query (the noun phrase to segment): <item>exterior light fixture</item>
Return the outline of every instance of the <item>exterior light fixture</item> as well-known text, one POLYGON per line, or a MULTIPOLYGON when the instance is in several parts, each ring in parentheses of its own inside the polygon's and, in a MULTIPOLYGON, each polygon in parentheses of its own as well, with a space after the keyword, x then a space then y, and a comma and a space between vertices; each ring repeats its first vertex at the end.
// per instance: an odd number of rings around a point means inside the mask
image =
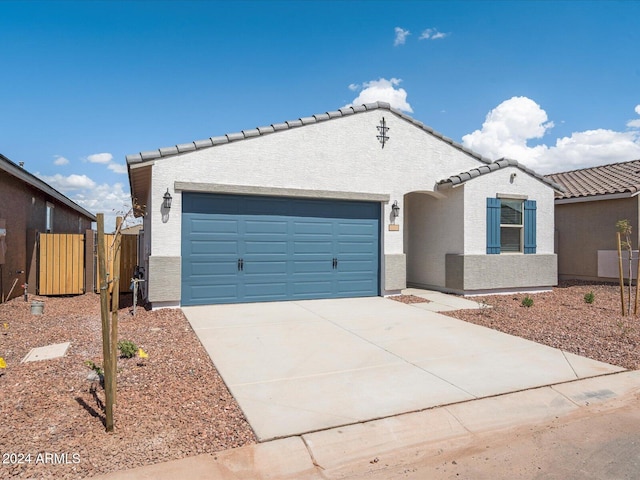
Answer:
POLYGON ((163 205, 168 211, 171 207, 172 201, 172 197, 168 189, 167 190, 163 197, 163 205))
POLYGON ((400 208, 398 204, 397 200, 393 202, 392 209, 392 213, 394 218, 397 218, 399 215, 400 208))

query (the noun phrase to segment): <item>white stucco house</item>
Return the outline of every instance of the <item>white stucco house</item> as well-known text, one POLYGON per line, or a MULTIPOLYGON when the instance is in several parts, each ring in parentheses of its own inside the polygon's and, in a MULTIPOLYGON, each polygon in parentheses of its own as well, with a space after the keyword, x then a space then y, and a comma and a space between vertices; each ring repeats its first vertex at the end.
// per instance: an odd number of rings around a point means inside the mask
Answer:
POLYGON ((145 278, 143 294, 154 307, 319 298, 389 295, 410 285, 464 294, 547 289, 557 283, 557 260, 554 251, 554 195, 561 187, 508 158, 493 162, 461 146, 387 104, 381 102, 347 108, 259 128, 127 156, 132 199, 144 207, 140 262, 145 278))

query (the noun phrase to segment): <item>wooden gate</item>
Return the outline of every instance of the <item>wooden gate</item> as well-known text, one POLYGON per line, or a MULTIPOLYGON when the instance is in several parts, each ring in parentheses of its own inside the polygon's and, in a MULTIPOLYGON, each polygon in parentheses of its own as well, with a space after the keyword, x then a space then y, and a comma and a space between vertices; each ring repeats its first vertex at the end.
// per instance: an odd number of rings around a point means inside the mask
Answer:
POLYGON ((39 233, 38 267, 38 287, 37 291, 39 295, 67 295, 84 293, 84 254, 84 234, 51 234, 39 233))

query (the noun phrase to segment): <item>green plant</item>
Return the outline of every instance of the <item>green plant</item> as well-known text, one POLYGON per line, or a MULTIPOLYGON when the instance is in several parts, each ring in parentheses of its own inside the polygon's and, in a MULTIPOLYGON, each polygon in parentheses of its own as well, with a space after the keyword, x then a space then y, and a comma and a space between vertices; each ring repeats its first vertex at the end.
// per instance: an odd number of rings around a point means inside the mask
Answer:
POLYGON ((123 340, 118 342, 118 348, 120 352, 120 356, 123 358, 133 358, 136 354, 138 350, 138 346, 130 340, 123 340))
POLYGON ((585 303, 589 304, 593 304, 595 300, 595 295, 592 291, 584 295, 584 299, 585 303))
POLYGON ((92 361, 91 360, 87 360, 86 362, 85 360, 85 365, 87 366, 96 373, 99 377, 103 377, 104 373, 103 369, 92 361))
POLYGON ((521 305, 528 308, 534 305, 534 300, 530 297, 527 294, 522 300, 521 305))

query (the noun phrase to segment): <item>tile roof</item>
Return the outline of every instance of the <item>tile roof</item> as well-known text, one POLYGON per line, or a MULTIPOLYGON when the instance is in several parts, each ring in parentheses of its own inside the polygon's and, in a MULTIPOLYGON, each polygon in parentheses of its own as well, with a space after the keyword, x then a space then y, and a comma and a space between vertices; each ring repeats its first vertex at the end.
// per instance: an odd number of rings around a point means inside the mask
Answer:
POLYGON ((156 150, 142 152, 126 156, 127 164, 135 164, 180 154, 255 137, 274 133, 347 116, 359 113, 380 109, 387 110, 392 113, 467 154, 486 164, 490 164, 491 160, 467 148, 398 110, 391 107, 389 103, 383 102, 376 102, 367 104, 342 108, 338 110, 310 116, 249 130, 224 135, 173 146, 160 148, 156 150))
POLYGON ((565 191, 564 195, 559 198, 575 198, 624 193, 634 194, 640 192, 640 159, 624 162, 546 175, 546 178, 563 186, 565 191))
POLYGON ((522 165, 514 159, 503 158, 489 164, 477 167, 468 171, 451 176, 438 182, 438 184, 446 187, 459 185, 467 181, 485 174, 510 166, 515 167, 541 181, 557 191, 561 192, 564 190, 562 186, 552 180, 545 177, 522 165))

